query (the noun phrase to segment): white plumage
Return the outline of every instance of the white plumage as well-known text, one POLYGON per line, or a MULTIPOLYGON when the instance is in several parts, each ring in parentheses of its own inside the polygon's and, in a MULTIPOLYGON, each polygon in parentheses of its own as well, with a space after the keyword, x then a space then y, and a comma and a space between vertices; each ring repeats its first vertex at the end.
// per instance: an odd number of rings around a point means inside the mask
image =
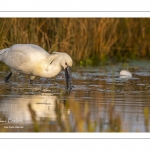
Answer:
POLYGON ((12 72, 6 77, 5 81, 7 82, 12 73, 17 72, 21 73, 28 74, 30 75, 30 79, 33 80, 35 76, 45 77, 46 78, 50 78, 56 76, 62 69, 66 70, 66 82, 68 82, 68 78, 69 79, 71 83, 71 77, 69 73, 71 72, 70 67, 71 67, 73 62, 71 57, 68 54, 59 52, 55 52, 51 54, 50 54, 42 48, 36 45, 32 44, 16 44, 8 48, 4 49, 0 51, 0 61, 4 62, 5 64, 11 68, 12 72))
POLYGON ((127 70, 124 70, 120 71, 120 76, 132 77, 132 74, 127 70))

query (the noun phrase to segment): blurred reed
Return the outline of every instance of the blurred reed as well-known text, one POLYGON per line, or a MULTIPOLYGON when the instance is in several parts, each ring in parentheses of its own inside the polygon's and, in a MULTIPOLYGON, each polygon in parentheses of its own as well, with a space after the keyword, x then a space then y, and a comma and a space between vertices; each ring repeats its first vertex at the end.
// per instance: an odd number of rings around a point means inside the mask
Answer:
POLYGON ((150 18, 0 18, 0 49, 2 49, 18 43, 29 43, 36 44, 47 50, 49 52, 58 51, 62 52, 66 52, 72 56, 75 64, 80 65, 92 65, 96 64, 105 63, 109 60, 118 61, 119 60, 125 61, 129 59, 142 58, 150 58, 150 47, 149 43, 150 39, 150 18))
POLYGON ((93 120, 91 117, 91 114, 90 107, 89 103, 85 103, 82 107, 81 103, 73 99, 69 99, 71 100, 66 100, 65 103, 64 103, 57 101, 56 100, 55 107, 55 111, 57 119, 56 120, 55 125, 54 123, 50 124, 51 120, 47 118, 42 120, 37 121, 36 118, 36 114, 32 107, 30 103, 28 106, 31 116, 33 124, 33 126, 32 131, 35 132, 123 132, 122 128, 121 119, 118 114, 116 115, 113 110, 114 110, 114 105, 110 105, 110 110, 108 114, 108 118, 107 127, 104 127, 104 122, 97 116, 98 117, 93 120), (42 124, 40 123, 43 122, 42 124))

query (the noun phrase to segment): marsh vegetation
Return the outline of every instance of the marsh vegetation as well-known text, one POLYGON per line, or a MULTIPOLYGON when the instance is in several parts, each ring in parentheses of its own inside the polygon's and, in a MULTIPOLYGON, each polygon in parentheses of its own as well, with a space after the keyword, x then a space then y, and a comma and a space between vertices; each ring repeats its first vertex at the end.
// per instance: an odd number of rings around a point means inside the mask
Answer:
POLYGON ((5 48, 18 43, 32 43, 40 46, 50 52, 54 51, 58 51, 65 52, 72 56, 74 61, 74 64, 79 65, 95 65, 102 64, 110 62, 123 61, 128 61, 129 59, 150 58, 150 43, 149 45, 150 37, 150 18, 0 18, 0 49, 5 48))
POLYGON ((150 19, 146 18, 0 18, 0 49, 2 49, 18 43, 28 43, 37 44, 49 52, 58 51, 65 52, 72 56, 74 63, 72 70, 73 85, 73 89, 70 93, 65 90, 64 72, 61 72, 57 77, 50 79, 36 77, 33 85, 29 85, 29 79, 27 75, 13 75, 9 83, 3 82, 10 69, 2 63, 0 63, 0 129, 1 132, 149 132, 150 99, 149 95, 150 88, 149 84, 150 74, 150 61, 146 60, 150 58, 150 48, 149 44, 150 38, 150 19), (120 77, 119 72, 124 69, 128 70, 132 73, 132 77, 128 78, 124 78, 120 77))

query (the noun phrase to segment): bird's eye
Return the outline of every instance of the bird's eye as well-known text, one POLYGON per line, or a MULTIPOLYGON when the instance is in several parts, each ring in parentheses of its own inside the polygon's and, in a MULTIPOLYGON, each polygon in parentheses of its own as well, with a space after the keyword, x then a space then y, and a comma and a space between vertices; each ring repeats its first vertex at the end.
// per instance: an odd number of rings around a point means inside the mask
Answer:
POLYGON ((67 63, 64 64, 67 65, 67 63))

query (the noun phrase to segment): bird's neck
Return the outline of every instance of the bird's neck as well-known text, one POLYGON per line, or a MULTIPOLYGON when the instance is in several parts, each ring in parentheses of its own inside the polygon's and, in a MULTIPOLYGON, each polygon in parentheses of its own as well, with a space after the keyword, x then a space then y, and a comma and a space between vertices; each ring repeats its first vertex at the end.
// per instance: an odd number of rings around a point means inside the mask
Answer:
POLYGON ((60 59, 58 59, 58 54, 53 54, 51 55, 47 58, 45 60, 41 60, 40 63, 36 64, 36 70, 35 68, 36 72, 35 70, 34 75, 43 77, 50 78, 55 76, 59 74, 59 73, 62 69, 61 65, 60 64, 60 59))
POLYGON ((54 77, 59 74, 59 73, 62 69, 62 67, 60 65, 60 60, 55 58, 57 58, 57 56, 55 55, 53 55, 51 56, 42 62, 41 61, 41 65, 45 68, 44 69, 41 75, 42 76, 48 78, 54 77))

